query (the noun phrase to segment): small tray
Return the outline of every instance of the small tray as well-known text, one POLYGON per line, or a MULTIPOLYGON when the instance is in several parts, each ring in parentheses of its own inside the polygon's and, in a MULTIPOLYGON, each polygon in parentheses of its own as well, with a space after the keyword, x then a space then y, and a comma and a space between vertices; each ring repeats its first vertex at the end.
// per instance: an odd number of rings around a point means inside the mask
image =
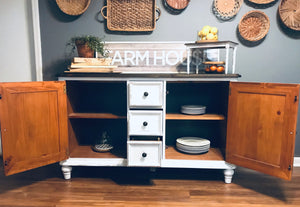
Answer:
POLYGON ((218 42, 218 40, 199 40, 194 43, 202 43, 209 42, 207 43, 212 42, 218 42))
POLYGON ((203 64, 210 65, 223 65, 226 63, 223 61, 205 61, 207 62, 203 62, 203 64))

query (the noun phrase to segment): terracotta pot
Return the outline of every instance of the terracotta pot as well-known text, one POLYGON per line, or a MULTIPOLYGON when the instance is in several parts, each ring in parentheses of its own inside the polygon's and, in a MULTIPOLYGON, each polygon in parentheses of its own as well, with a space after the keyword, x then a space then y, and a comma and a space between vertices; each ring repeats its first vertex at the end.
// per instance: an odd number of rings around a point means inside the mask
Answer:
POLYGON ((76 45, 79 58, 80 57, 93 58, 95 53, 94 50, 93 50, 89 47, 87 43, 83 44, 76 42, 76 45))

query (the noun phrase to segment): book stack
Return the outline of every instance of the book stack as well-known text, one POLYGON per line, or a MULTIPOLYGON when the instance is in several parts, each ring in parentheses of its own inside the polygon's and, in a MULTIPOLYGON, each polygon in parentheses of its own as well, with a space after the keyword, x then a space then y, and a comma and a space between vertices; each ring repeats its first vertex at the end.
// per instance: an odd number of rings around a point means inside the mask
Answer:
POLYGON ((88 58, 78 57, 74 57, 72 62, 68 69, 70 70, 66 71, 67 72, 78 72, 93 73, 91 72, 100 73, 109 73, 114 72, 113 70, 118 66, 111 65, 112 59, 110 58, 88 58))

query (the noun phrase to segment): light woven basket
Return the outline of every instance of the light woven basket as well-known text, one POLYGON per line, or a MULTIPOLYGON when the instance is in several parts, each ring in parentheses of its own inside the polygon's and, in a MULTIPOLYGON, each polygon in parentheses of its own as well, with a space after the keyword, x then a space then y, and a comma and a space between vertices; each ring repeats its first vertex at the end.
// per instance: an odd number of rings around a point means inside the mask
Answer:
POLYGON ((225 21, 230 19, 234 17, 238 12, 240 9, 243 2, 243 0, 214 0, 213 7, 213 11, 214 13, 217 17, 218 18, 225 21))
POLYGON ((107 29, 114 31, 127 31, 131 32, 142 31, 152 31, 155 29, 155 25, 160 16, 160 9, 156 7, 156 0, 107 0, 107 6, 105 6, 101 9, 101 13, 104 18, 107 19, 107 29), (106 16, 104 14, 104 9, 107 9, 106 16), (158 12, 158 17, 156 17, 156 12, 158 12))
POLYGON ((257 4, 267 4, 277 1, 275 0, 247 0, 250 2, 257 4))
POLYGON ((300 31, 300 0, 281 0, 280 4, 279 5, 278 10, 280 18, 285 25, 289 28, 293 30, 300 31))
POLYGON ((254 10, 245 14, 241 19, 239 23, 238 28, 240 35, 246 40, 254 42, 263 39, 267 34, 269 30, 270 24, 270 22, 268 16, 263 12, 255 10, 254 10))
POLYGON ((177 10, 181 10, 185 9, 188 5, 190 1, 191 0, 165 0, 165 1, 169 7, 171 7, 173 9, 177 10))
POLYGON ((90 3, 90 0, 56 0, 56 2, 58 6, 61 10, 63 12, 69 15, 75 16, 80 15, 86 11, 90 3))

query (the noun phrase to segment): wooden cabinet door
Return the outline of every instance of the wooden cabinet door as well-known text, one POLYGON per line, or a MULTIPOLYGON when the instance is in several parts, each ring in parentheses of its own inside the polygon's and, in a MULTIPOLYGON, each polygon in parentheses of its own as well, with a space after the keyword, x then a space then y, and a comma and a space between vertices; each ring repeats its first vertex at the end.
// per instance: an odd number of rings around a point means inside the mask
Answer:
POLYGON ((230 90, 228 108, 227 138, 226 151, 226 161, 230 163, 252 169, 274 176, 290 180, 293 164, 297 114, 299 90, 299 85, 295 84, 248 83, 239 83, 230 83, 230 90))
POLYGON ((21 83, 0 83, 0 92, 1 96, 0 103, 0 117, 4 166, 5 174, 9 175, 35 168, 67 159, 68 136, 67 123, 67 113, 65 87, 65 82, 25 82, 21 83))

